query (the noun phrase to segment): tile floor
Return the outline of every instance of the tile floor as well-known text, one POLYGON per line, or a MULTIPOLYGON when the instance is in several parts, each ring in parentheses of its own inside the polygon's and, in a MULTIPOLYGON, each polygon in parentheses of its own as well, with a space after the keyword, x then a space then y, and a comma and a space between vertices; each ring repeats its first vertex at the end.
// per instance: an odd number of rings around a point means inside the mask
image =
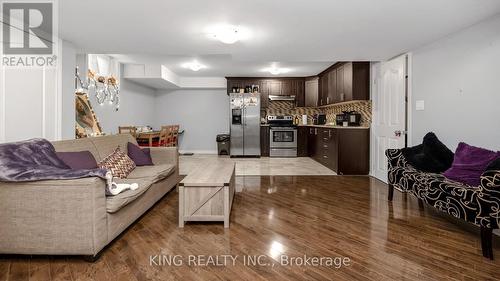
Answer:
POLYGON ((267 176, 290 175, 336 175, 336 173, 308 157, 286 158, 271 158, 267 157, 255 158, 231 158, 227 156, 207 155, 195 155, 191 156, 180 156, 180 175, 186 175, 190 171, 200 166, 209 165, 215 161, 232 161, 236 163, 236 176, 267 176))

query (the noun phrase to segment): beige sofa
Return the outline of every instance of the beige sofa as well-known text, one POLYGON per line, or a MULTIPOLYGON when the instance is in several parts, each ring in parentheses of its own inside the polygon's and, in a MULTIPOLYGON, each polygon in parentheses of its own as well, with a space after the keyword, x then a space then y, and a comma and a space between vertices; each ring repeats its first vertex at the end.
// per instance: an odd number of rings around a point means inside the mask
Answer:
MULTIPOLYGON (((116 196, 105 197, 105 180, 96 177, 73 180, 51 180, 23 183, 0 183, 0 254, 39 254, 62 255, 84 255, 95 259, 102 249, 179 183, 178 155, 177 148, 154 148, 150 150, 155 165, 138 167, 123 182, 137 182, 139 186, 138 190, 124 192, 116 196)), ((75 140, 52 142, 57 151, 90 151, 98 162, 111 153, 118 145, 126 152, 128 142, 137 143, 130 134, 117 135, 75 140)))

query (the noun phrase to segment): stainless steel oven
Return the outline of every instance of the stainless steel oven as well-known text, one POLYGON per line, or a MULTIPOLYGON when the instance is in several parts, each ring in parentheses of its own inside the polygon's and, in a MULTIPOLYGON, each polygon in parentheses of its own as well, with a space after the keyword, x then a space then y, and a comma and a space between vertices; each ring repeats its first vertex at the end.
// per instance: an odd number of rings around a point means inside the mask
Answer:
POLYGON ((272 126, 270 128, 270 157, 297 157, 297 127, 286 127, 280 126, 276 127, 272 126))

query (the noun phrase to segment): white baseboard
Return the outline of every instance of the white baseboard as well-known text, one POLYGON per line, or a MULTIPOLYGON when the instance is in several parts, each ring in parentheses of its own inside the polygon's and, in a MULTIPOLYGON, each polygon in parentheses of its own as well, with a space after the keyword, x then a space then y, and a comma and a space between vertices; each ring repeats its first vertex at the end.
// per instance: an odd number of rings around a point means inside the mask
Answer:
POLYGON ((216 150, 179 150, 179 153, 184 154, 182 153, 186 153, 203 154, 207 154, 214 155, 218 154, 218 151, 216 150))

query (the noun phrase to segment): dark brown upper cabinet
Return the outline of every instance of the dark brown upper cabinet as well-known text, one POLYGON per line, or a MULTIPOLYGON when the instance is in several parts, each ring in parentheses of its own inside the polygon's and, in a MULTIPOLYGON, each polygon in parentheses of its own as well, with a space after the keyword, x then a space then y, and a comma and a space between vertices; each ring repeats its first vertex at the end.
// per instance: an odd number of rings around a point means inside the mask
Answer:
POLYGON ((295 83, 296 91, 295 89, 296 102, 296 106, 299 107, 304 107, 305 105, 305 80, 301 79, 297 79, 296 81, 295 79, 295 83))
POLYGON ((269 81, 265 80, 261 80, 260 82, 259 80, 259 89, 261 100, 261 109, 265 109, 268 107, 269 99, 268 101, 269 91, 269 81))
POLYGON ((301 107, 305 105, 305 89, 304 78, 250 78, 230 77, 226 77, 227 81, 227 90, 228 94, 232 91, 233 87, 240 88, 244 88, 247 86, 258 85, 261 96, 261 108, 264 109, 268 107, 269 103, 269 95, 290 95, 296 97, 296 106, 301 107))
POLYGON ((277 80, 270 80, 269 83, 269 95, 282 95, 282 85, 281 81, 277 80))
POLYGON ((319 85, 319 78, 317 77, 308 77, 310 78, 306 78, 304 87, 305 89, 305 94, 304 92, 305 98, 305 102, 304 106, 307 107, 315 107, 318 105, 319 85))
POLYGON ((336 64, 319 74, 320 80, 318 106, 356 100, 369 100, 370 62, 341 62, 336 64))
POLYGON ((336 87, 337 83, 337 71, 338 70, 334 69, 328 73, 328 93, 326 99, 326 104, 336 103, 337 91, 336 87))
POLYGON ((328 96, 328 89, 329 79, 328 73, 324 73, 319 76, 319 85, 318 106, 322 106, 327 104, 328 96))
POLYGON ((336 103, 345 101, 345 93, 344 83, 345 75, 344 71, 345 71, 344 65, 340 65, 339 67, 335 69, 335 74, 337 78, 336 80, 335 89, 336 89, 335 94, 333 101, 333 103, 336 103))
POLYGON ((294 81, 290 80, 285 80, 281 81, 281 95, 292 95, 294 85, 293 84, 294 81))

